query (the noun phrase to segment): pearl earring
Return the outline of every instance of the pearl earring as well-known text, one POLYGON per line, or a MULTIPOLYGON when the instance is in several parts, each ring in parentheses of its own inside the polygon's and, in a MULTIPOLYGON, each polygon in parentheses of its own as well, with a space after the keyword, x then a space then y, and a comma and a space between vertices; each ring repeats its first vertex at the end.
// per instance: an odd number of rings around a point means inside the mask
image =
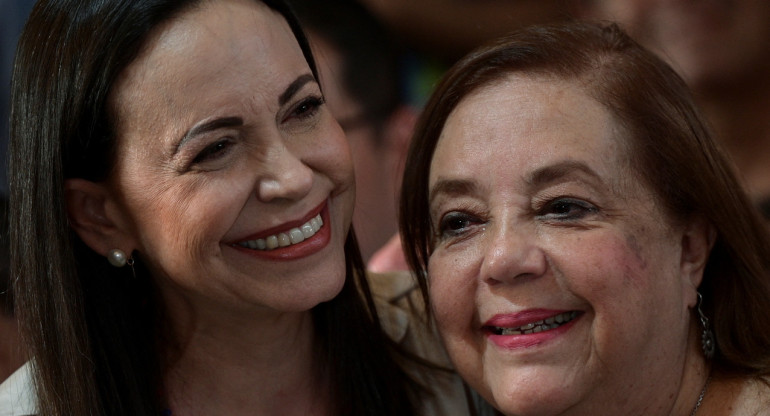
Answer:
POLYGON ((133 265, 133 259, 128 257, 125 252, 119 249, 113 249, 109 251, 107 256, 108 262, 115 267, 122 267, 126 265, 133 265))

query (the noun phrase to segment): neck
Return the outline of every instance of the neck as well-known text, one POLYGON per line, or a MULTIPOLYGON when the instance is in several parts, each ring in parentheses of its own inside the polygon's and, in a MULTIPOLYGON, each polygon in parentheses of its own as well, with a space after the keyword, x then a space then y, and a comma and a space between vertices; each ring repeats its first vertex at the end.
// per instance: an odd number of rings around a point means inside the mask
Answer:
MULTIPOLYGON (((622 415, 691 416, 709 373, 709 368, 701 350, 699 329, 693 319, 688 330, 688 339, 680 352, 667 352, 665 357, 644 355, 638 358, 639 367, 629 371, 623 368, 621 378, 614 376, 608 381, 621 389, 611 388, 564 413, 577 416, 622 415)), ((696 416, 704 416, 700 409, 696 416)))
POLYGON ((169 350, 169 364, 165 373, 165 387, 170 410, 174 416, 185 416, 219 414, 306 415, 322 415, 328 413, 328 384, 321 374, 314 353, 317 340, 310 311, 286 313, 230 314, 214 315, 208 309, 205 314, 199 314, 193 319, 187 316, 184 325, 175 325, 175 339, 184 340, 169 350))
POLYGON ((694 410, 698 407, 697 414, 701 414, 699 409, 702 405, 702 400, 706 397, 701 397, 701 394, 709 380, 710 367, 703 355, 701 344, 700 328, 693 322, 690 327, 687 348, 678 390, 675 400, 669 409, 668 415, 673 416, 691 416, 694 410), (700 405, 697 403, 701 401, 700 405))

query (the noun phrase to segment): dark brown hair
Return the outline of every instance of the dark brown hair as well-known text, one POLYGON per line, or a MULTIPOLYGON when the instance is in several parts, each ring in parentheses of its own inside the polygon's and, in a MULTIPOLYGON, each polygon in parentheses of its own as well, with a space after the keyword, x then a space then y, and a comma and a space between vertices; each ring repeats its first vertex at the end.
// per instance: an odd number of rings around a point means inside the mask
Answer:
MULTIPOLYGON (((148 271, 137 260, 133 277, 130 268, 112 269, 103 258, 88 248, 68 226, 63 189, 65 179, 78 177, 98 182, 108 177, 115 160, 115 125, 107 102, 116 79, 135 58, 153 29, 199 4, 202 0, 39 0, 22 34, 14 67, 12 90, 10 161, 11 274, 15 277, 18 317, 33 360, 40 414, 55 416, 104 415, 159 415, 163 407, 162 368, 158 344, 162 341, 163 309, 148 271)), ((374 415, 413 414, 416 407, 411 383, 396 361, 391 344, 380 328, 365 280, 362 262, 352 230, 345 244, 347 278, 342 293, 312 310, 319 340, 316 359, 331 378, 333 401, 339 414, 374 415)), ((306 38, 283 0, 260 0, 286 18, 315 77, 317 72, 306 38)))
POLYGON ((716 228, 717 239, 708 261, 700 289, 705 303, 703 310, 712 321, 717 343, 717 353, 713 361, 715 368, 726 373, 752 375, 770 375, 770 315, 766 312, 770 301, 770 244, 765 226, 739 185, 726 159, 717 147, 696 108, 685 84, 671 68, 633 41, 615 25, 597 25, 586 23, 567 23, 559 25, 535 27, 520 31, 472 53, 453 66, 438 85, 418 124, 406 164, 401 196, 400 228, 408 262, 416 272, 422 288, 426 289, 427 270, 435 227, 429 214, 428 181, 431 160, 445 122, 458 103, 471 93, 514 74, 544 76, 576 83, 590 96, 606 107, 623 129, 629 157, 634 169, 649 185, 673 220, 682 220, 700 214, 716 228))

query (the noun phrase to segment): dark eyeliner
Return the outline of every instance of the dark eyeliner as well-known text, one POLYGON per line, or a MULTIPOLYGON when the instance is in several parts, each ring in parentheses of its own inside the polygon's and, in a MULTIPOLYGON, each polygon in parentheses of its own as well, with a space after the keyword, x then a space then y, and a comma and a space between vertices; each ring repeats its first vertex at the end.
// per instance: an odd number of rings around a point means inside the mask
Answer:
POLYGON ((307 97, 297 104, 290 112, 287 120, 293 117, 302 120, 309 118, 316 114, 318 110, 325 102, 324 98, 321 96, 312 95, 307 97), (305 108, 305 110, 301 109, 305 108))
POLYGON ((193 166, 221 156, 226 152, 228 147, 232 144, 232 140, 228 139, 221 139, 205 147, 202 151, 198 153, 192 161, 190 165, 193 166))

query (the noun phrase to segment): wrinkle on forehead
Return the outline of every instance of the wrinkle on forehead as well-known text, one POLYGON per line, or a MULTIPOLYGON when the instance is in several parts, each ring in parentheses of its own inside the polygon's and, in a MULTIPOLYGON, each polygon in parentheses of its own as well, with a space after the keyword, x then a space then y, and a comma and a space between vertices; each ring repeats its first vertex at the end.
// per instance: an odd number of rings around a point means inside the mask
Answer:
POLYGON ((129 137, 145 140, 175 141, 200 117, 210 117, 212 114, 197 114, 189 109, 198 101, 204 100, 212 102, 212 108, 229 108, 249 111, 255 114, 262 110, 259 103, 267 102, 271 104, 270 110, 275 110, 277 97, 270 96, 269 88, 276 85, 279 74, 271 63, 255 60, 254 56, 269 55, 276 44, 285 44, 287 40, 297 45, 297 54, 301 56, 300 49, 288 24, 281 15, 261 3, 242 0, 230 0, 217 3, 217 7, 205 7, 212 2, 207 2, 188 10, 158 26, 148 37, 135 60, 124 69, 115 83, 109 98, 111 120, 118 137, 118 147, 129 137), (255 74, 259 74, 263 88, 254 86, 255 74), (245 33, 240 29, 246 26, 254 29, 245 33), (228 13, 227 8, 236 9, 236 13, 228 13), (237 65, 244 61, 248 65, 237 65))

